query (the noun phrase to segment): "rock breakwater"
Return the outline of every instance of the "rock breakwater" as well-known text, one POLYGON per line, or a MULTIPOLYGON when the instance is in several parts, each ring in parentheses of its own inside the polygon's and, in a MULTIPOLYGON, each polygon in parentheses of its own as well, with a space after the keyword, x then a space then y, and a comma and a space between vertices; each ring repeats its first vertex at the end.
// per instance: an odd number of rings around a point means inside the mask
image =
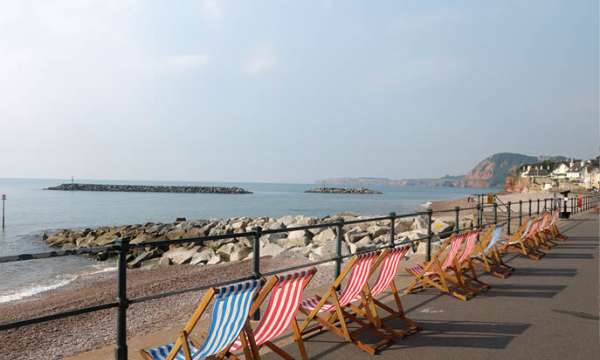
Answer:
POLYGON ((56 186, 47 188, 47 190, 78 191, 118 192, 150 192, 173 193, 205 193, 228 194, 251 194, 251 192, 239 187, 227 187, 205 186, 174 186, 152 185, 127 185, 105 184, 92 184, 70 183, 67 183, 56 186))
MULTIPOLYGON (((299 226, 336 222, 340 220, 350 221, 364 218, 356 214, 343 213, 320 218, 301 216, 284 216, 279 218, 263 217, 240 217, 225 219, 211 219, 183 220, 172 223, 153 223, 98 227, 93 229, 63 229, 49 235, 44 233, 43 239, 52 246, 67 250, 112 245, 118 237, 130 237, 132 244, 142 244, 158 240, 171 240, 229 234, 235 235, 253 231, 256 226, 272 230, 282 230, 282 232, 270 233, 260 237, 260 256, 280 256, 297 257, 315 261, 331 258, 335 256, 336 227, 328 227, 305 230, 287 231, 287 229, 299 226)), ((211 240, 198 244, 177 244, 161 246, 133 247, 127 257, 130 267, 157 267, 175 264, 207 265, 244 260, 252 257, 253 237, 240 236, 224 240, 211 240)), ((387 220, 343 225, 343 254, 353 253, 364 248, 389 244, 391 222, 387 220)), ((424 217, 413 217, 395 220, 395 243, 427 237, 427 223, 424 217)), ((449 220, 435 219, 432 228, 435 234, 443 234, 454 228, 454 224, 449 220)), ((104 260, 116 256, 113 252, 95 255, 98 260, 104 260)), ((470 226, 473 220, 469 217, 461 218, 461 227, 470 226)), ((425 252, 425 243, 420 243, 418 252, 425 252)))
POLYGON ((350 188, 328 187, 313 188, 315 189, 306 190, 305 193, 320 193, 343 194, 382 194, 382 192, 366 188, 360 187, 362 188, 350 188))

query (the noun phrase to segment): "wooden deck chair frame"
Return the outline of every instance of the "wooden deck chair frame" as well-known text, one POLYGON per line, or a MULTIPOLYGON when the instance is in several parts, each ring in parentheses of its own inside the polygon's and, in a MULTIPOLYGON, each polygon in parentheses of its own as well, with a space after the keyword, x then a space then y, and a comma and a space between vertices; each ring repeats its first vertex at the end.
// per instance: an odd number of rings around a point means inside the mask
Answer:
POLYGON ((340 299, 343 295, 339 296, 337 291, 346 277, 350 273, 362 256, 376 256, 367 275, 370 276, 372 269, 377 268, 387 252, 383 251, 372 251, 352 256, 345 265, 338 276, 329 286, 323 297, 316 296, 318 303, 311 310, 300 305, 300 311, 305 317, 299 324, 300 336, 306 339, 319 333, 323 330, 328 330, 371 355, 375 354, 384 346, 392 342, 395 337, 381 330, 382 325, 372 301, 367 278, 360 291, 362 296, 353 299, 346 304, 341 304, 340 299), (374 334, 382 339, 373 346, 356 339, 356 335, 372 324, 374 334), (359 299, 367 309, 366 314, 367 320, 359 318, 354 312, 359 308, 351 303, 359 299), (334 308, 323 316, 319 315, 322 309, 326 305, 334 308), (354 322, 361 327, 351 332, 348 326, 350 322, 354 322), (313 321, 317 322, 316 326, 308 327, 313 321))
MULTIPOLYGON (((404 337, 415 333, 423 329, 414 321, 406 316, 400 297, 396 283, 394 278, 398 275, 400 262, 405 258, 406 253, 411 249, 409 245, 389 250, 379 267, 380 271, 379 275, 371 289, 372 300, 376 308, 378 308, 389 314, 385 317, 381 318, 382 328, 391 335, 397 337, 404 337), (386 291, 389 291, 392 295, 394 300, 395 308, 384 303, 377 297, 386 291), (405 324, 405 329, 401 330, 397 330, 390 327, 384 323, 391 319, 399 319, 405 324)), ((364 317, 368 309, 365 308, 364 303, 361 303, 355 311, 355 312, 364 317)))
POLYGON ((542 248, 546 250, 550 250, 558 244, 552 241, 553 236, 552 236, 550 228, 552 221, 552 216, 553 216, 551 212, 545 212, 542 218, 542 221, 540 227, 537 232, 533 235, 535 240, 534 240, 538 248, 542 248))
MULTIPOLYGON (((250 319, 258 311, 269 295, 273 296, 272 292, 274 288, 284 281, 300 277, 306 278, 300 291, 300 295, 312 279, 317 270, 315 267, 305 271, 282 276, 274 275, 268 279, 250 308, 249 315, 250 319)), ((272 342, 273 338, 282 334, 280 333, 261 343, 257 343, 258 339, 254 337, 257 353, 252 355, 255 360, 261 359, 258 353, 261 347, 266 346, 282 358, 288 360, 295 360, 291 355, 272 342)), ((302 337, 301 337, 296 315, 298 309, 296 306, 291 321, 291 325, 296 343, 303 360, 307 360, 308 358, 302 337)), ((268 318, 268 314, 270 306, 268 306, 257 327, 252 333, 256 337, 256 331, 260 329, 263 321, 268 318)), ((240 339, 241 344, 240 348, 248 347, 249 343, 245 343, 240 339)), ((244 349, 244 353, 252 352, 252 348, 244 349)))
POLYGON ((516 232, 509 236, 505 236, 502 243, 498 246, 500 254, 512 251, 534 260, 539 260, 544 255, 536 249, 534 245, 531 245, 527 238, 528 234, 524 232, 529 232, 529 228, 537 219, 526 218, 519 227, 516 232))
POLYGON ((465 239, 466 233, 452 234, 450 237, 429 262, 425 262, 424 265, 413 266, 405 269, 408 273, 415 277, 413 281, 404 291, 405 294, 414 293, 429 288, 436 288, 442 292, 453 296, 460 300, 467 301, 475 295, 474 292, 464 286, 461 282, 460 275, 453 277, 449 271, 460 252, 460 247, 465 239), (442 263, 441 256, 445 256, 442 263), (418 272, 415 268, 419 268, 418 272))
POLYGON ((481 231, 477 230, 472 230, 466 234, 465 240, 463 243, 463 247, 462 254, 458 257, 455 258, 453 268, 457 281, 462 286, 473 292, 478 293, 484 292, 490 289, 490 285, 480 280, 475 269, 473 262, 472 255, 476 248, 481 231))
MULTIPOLYGON (((190 348, 190 344, 196 347, 195 343, 190 340, 190 335, 213 299, 218 294, 219 288, 209 288, 199 302, 191 317, 185 325, 165 360, 172 360, 176 357, 181 349, 183 349, 183 353, 186 360, 191 360, 193 355, 190 348)), ((246 317, 245 323, 240 333, 240 338, 244 347, 244 354, 246 359, 252 359, 258 357, 258 351, 255 344, 252 332, 249 326, 249 317, 246 317)), ((233 341, 216 355, 208 356, 212 359, 222 359, 228 356, 230 347, 233 345, 233 341)), ((153 356, 143 348, 140 352, 143 358, 147 360, 154 360, 153 356)), ((204 338, 207 333, 203 333, 204 338)), ((254 297, 256 297, 256 291, 254 297)))
POLYGON ((556 240, 560 240, 564 241, 568 239, 569 238, 560 232, 556 223, 558 221, 560 214, 560 210, 554 210, 552 220, 548 230, 547 231, 549 236, 556 240))
POLYGON ((505 263, 504 262, 498 248, 498 241, 501 237, 502 226, 498 225, 492 226, 480 233, 480 240, 476 245, 475 253, 473 254, 472 259, 475 263, 480 264, 484 271, 485 271, 496 277, 505 279, 511 275, 514 269, 505 263))

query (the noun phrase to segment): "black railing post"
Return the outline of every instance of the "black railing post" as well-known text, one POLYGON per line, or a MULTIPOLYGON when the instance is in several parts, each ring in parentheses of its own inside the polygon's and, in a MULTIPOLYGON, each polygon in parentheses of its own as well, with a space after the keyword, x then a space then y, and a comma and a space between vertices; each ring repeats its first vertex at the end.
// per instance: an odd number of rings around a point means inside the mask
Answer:
POLYGON ((482 206, 481 204, 477 204, 476 209, 477 215, 477 219, 476 228, 479 229, 481 228, 481 212, 482 206))
POLYGON ((115 356, 116 360, 127 360, 128 356, 127 341, 127 332, 126 323, 127 309, 129 304, 126 293, 127 287, 127 257, 130 238, 126 237, 115 240, 119 250, 118 259, 117 297, 117 334, 115 356))
POLYGON ((511 201, 508 201, 507 206, 507 234, 510 235, 511 235, 511 213, 512 205, 511 201))
MULTIPOLYGON (((252 262, 253 266, 253 276, 257 279, 261 279, 260 258, 260 239, 262 235, 262 227, 258 226, 254 228, 255 235, 254 236, 252 248, 253 252, 252 262)), ((257 321, 260 320, 260 309, 257 309, 252 318, 257 321)))
POLYGON ((519 200, 519 226, 523 225, 522 224, 522 200, 519 200))
POLYGON ((493 208, 494 224, 497 225, 498 221, 498 205, 495 201, 493 204, 493 208))
POLYGON ((532 199, 529 199, 528 201, 529 205, 528 210, 528 216, 531 217, 532 211, 532 199))
POLYGON ((454 233, 459 233, 460 231, 460 211, 460 207, 458 206, 456 206, 454 210, 455 212, 455 226, 454 233))
POLYGON ((547 210, 547 200, 545 197, 544 202, 544 212, 548 211, 547 210))
POLYGON ((537 202, 537 213, 539 216, 540 210, 540 200, 538 197, 537 202))
POLYGON ((390 248, 394 248, 395 244, 394 242, 395 240, 395 222, 396 214, 395 212, 391 212, 390 215, 390 240, 389 238, 390 245, 389 243, 390 248))
POLYGON ((427 211, 427 223, 428 227, 427 232, 428 237, 427 242, 427 261, 431 261, 431 251, 432 231, 432 216, 433 212, 431 208, 430 207, 427 211))
POLYGON ((336 280, 339 276, 341 271, 342 259, 342 253, 343 231, 343 226, 344 220, 340 219, 339 224, 337 225, 336 248, 336 255, 335 274, 336 280))

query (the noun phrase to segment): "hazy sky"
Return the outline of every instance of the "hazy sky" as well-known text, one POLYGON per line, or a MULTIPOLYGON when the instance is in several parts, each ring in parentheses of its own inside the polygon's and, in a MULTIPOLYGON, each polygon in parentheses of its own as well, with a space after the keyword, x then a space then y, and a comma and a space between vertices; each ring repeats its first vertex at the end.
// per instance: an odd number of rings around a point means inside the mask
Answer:
POLYGON ((485 156, 500 151, 590 157, 599 151, 599 10, 597 1, 248 1, 194 1, 97 0, 50 1, 0 0, 0 177, 27 177, 227 181, 308 182, 330 176, 428 177, 464 173, 485 156))

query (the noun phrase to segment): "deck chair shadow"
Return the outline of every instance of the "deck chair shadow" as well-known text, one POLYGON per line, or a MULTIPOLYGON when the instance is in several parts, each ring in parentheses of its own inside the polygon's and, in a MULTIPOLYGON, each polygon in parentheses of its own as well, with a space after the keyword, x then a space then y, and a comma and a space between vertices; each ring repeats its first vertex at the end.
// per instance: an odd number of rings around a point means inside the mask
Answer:
POLYGON ((394 337, 381 330, 381 323, 373 304, 370 300, 371 296, 367 280, 375 267, 376 269, 385 255, 386 251, 373 251, 351 257, 341 271, 339 275, 329 286, 323 297, 315 296, 303 300, 300 305, 300 312, 305 316, 299 327, 301 337, 308 338, 324 330, 328 330, 346 341, 355 345, 360 349, 372 355, 384 346, 393 341, 394 337), (359 340, 356 336, 363 328, 372 325, 373 329, 372 333, 380 339, 375 345, 370 345, 359 340), (362 300, 363 306, 367 307, 367 320, 359 318, 353 311, 358 308, 351 303, 362 300), (357 330, 350 331, 348 326, 352 321, 360 326, 357 330), (342 291, 337 290, 349 273, 350 276, 342 291), (315 321, 315 326, 308 327, 315 321))
POLYGON ((210 288, 202 298, 192 316, 188 321, 176 341, 162 346, 141 350, 142 358, 149 360, 196 360, 208 358, 224 358, 236 339, 240 337, 245 345, 245 349, 254 349, 245 353, 245 357, 250 360, 257 352, 252 333, 248 326, 248 315, 254 298, 260 284, 260 280, 252 280, 238 283, 218 288, 210 288), (189 337, 208 306, 214 298, 214 301, 210 324, 201 347, 196 347, 189 337))
MULTIPOLYGON (((304 290, 311 280, 316 272, 316 268, 311 268, 310 270, 286 275, 277 275, 270 278, 261 289, 261 291, 252 305, 249 314, 251 316, 259 310, 261 305, 270 293, 269 302, 265 311, 253 334, 254 341, 256 345, 257 350, 264 346, 268 347, 275 353, 284 359, 289 360, 295 359, 290 354, 273 343, 273 340, 281 335, 288 330, 291 325, 302 359, 308 359, 308 357, 300 334, 296 316, 304 290)), ((230 353, 243 348, 244 353, 252 352, 252 349, 244 349, 248 346, 248 342, 244 343, 241 338, 236 340, 229 350, 230 353)), ((260 358, 258 354, 253 354, 255 360, 260 358)))

